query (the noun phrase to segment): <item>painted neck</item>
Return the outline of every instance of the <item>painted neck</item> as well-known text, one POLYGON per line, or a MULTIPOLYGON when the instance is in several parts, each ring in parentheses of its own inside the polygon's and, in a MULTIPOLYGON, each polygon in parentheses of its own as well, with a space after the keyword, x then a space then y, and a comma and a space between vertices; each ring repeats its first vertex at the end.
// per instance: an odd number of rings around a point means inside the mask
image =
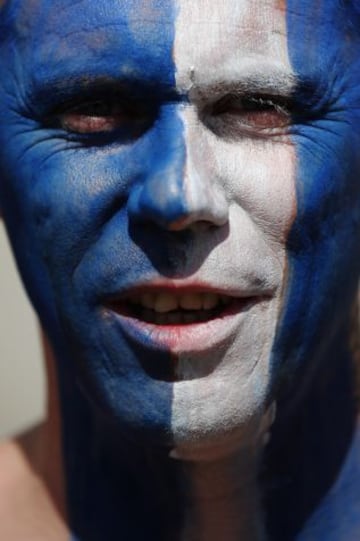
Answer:
POLYGON ((185 504, 184 528, 182 532, 181 541, 217 541, 222 538, 231 541, 242 539, 249 541, 259 541, 265 539, 264 530, 264 525, 257 480, 259 456, 258 449, 246 448, 233 455, 209 462, 191 462, 182 464, 182 471, 185 482, 187 497, 185 504))
POLYGON ((252 541, 294 539, 325 494, 329 491, 346 456, 355 428, 356 409, 355 405, 353 359, 345 347, 343 336, 337 348, 332 347, 331 356, 313 380, 301 407, 284 422, 279 414, 266 455, 266 469, 262 485, 258 481, 260 460, 262 472, 264 467, 259 444, 211 461, 185 461, 169 457, 169 449, 149 449, 115 436, 113 428, 95 416, 93 411, 74 383, 74 375, 64 369, 67 360, 61 359, 60 381, 63 427, 63 441, 70 521, 79 540, 90 541, 128 539, 135 541, 216 541, 220 539, 252 541), (261 505, 264 499, 267 524, 265 529, 261 505))
MULTIPOLYGON (((347 330, 340 333, 328 346, 302 397, 292 406, 290 392, 279 405, 277 418, 272 431, 272 435, 264 460, 262 480, 265 505, 270 538, 279 541, 294 539, 302 532, 309 518, 321 509, 322 503, 333 487, 349 454, 352 445, 356 438, 358 411, 358 373, 359 365, 354 348, 350 347, 349 334, 347 330)), ((330 537, 328 516, 322 515, 322 538, 330 537)), ((353 475, 347 479, 348 486, 359 486, 359 468, 355 468, 353 475)), ((356 333, 358 324, 356 319, 356 333)))
POLYGON ((222 538, 228 541, 260 541, 264 540, 264 525, 257 480, 262 442, 262 437, 253 445, 208 461, 181 460, 170 456, 169 449, 151 449, 115 436, 113 428, 94 416, 89 406, 71 380, 62 373, 61 385, 65 466, 67 479, 69 514, 73 530, 79 540, 94 541, 124 538, 140 541, 144 539, 158 541, 217 541, 222 538))
MULTIPOLYGON (((228 541, 261 541, 265 539, 263 514, 261 508, 258 483, 259 449, 247 448, 232 455, 210 461, 185 461, 169 457, 169 450, 144 448, 125 441, 114 441, 108 427, 94 426, 87 434, 89 444, 79 443, 73 432, 68 436, 73 439, 67 452, 68 486, 72 520, 79 539, 99 541, 105 537, 109 541, 124 537, 137 541, 145 539, 157 541, 217 541, 222 538, 228 541), (96 507, 95 523, 90 524, 88 508, 96 507), (84 445, 85 449, 72 450, 73 445, 84 445), (94 538, 89 537, 90 528, 94 538)), ((74 426, 72 431, 80 433, 74 426)))

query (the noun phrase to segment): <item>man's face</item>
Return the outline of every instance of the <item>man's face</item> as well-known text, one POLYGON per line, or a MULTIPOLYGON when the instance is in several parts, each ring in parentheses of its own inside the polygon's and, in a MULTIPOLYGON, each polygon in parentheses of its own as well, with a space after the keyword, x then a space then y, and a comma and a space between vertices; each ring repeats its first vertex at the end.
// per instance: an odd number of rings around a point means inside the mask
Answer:
POLYGON ((134 0, 127 2, 102 1, 13 2, 4 12, 0 63, 0 196, 4 216, 25 283, 55 345, 61 342, 69 345, 72 361, 86 393, 122 426, 188 452, 222 443, 230 445, 252 441, 281 377, 317 361, 323 339, 342 330, 356 285, 358 273, 359 169, 359 40, 348 20, 352 8, 329 7, 327 2, 304 1, 298 14, 295 1, 134 0))

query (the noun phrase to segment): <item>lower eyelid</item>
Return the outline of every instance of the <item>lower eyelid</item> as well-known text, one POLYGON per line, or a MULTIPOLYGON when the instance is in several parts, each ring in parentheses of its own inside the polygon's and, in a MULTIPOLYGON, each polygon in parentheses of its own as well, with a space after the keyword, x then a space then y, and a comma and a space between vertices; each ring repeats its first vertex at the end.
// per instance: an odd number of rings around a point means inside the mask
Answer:
POLYGON ((265 120, 261 123, 252 122, 251 119, 242 118, 236 115, 227 114, 215 117, 206 117, 202 119, 203 122, 206 127, 217 136, 225 140, 227 139, 235 141, 245 138, 265 139, 278 136, 280 137, 288 135, 292 124, 290 116, 282 122, 266 122, 265 120))

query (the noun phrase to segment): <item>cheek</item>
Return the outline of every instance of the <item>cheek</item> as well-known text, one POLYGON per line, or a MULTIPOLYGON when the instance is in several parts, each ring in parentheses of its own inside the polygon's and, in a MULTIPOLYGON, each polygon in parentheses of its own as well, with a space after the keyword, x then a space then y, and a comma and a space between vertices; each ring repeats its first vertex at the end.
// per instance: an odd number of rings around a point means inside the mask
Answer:
MULTIPOLYGON (((117 154, 82 149, 74 150, 65 148, 60 152, 54 154, 48 149, 43 149, 44 156, 49 156, 43 165, 37 167, 37 177, 31 192, 31 203, 32 221, 42 245, 49 264, 57 268, 62 266, 73 268, 101 235, 106 224, 122 207, 122 203, 126 196, 127 186, 123 179, 137 177, 137 168, 130 156, 117 150, 117 154)), ((124 241, 128 238, 124 234, 124 241)))
POLYGON ((289 231, 294 221, 297 211, 296 176, 296 159, 294 146, 288 140, 284 142, 250 141, 237 145, 219 145, 220 151, 217 156, 217 167, 226 181, 234 204, 240 206, 249 216, 254 223, 270 241, 279 246, 285 246, 289 231))
POLYGON ((297 168, 297 160, 295 147, 289 136, 283 136, 277 141, 271 141, 271 137, 262 140, 248 137, 244 137, 235 142, 226 142, 206 129, 193 112, 185 110, 181 115, 184 126, 184 134, 187 157, 184 179, 185 189, 190 194, 189 201, 196 197, 196 193, 208 189, 216 193, 219 200, 223 192, 230 206, 241 208, 268 239, 275 244, 285 246, 289 232, 297 215, 297 188, 296 184, 297 168))
MULTIPOLYGON (((323 349, 332 342, 328 338, 344 332, 352 303, 356 294, 359 272, 359 194, 357 168, 353 171, 351 167, 358 161, 350 150, 355 142, 344 133, 332 141, 332 148, 322 144, 319 133, 315 144, 313 137, 307 137, 305 133, 302 140, 297 143, 298 162, 297 179, 298 213, 288 236, 288 261, 290 278, 286 294, 286 299, 274 349, 274 362, 277 366, 282 365, 282 370, 288 374, 297 374, 297 388, 301 390, 299 368, 305 372, 311 362, 313 365, 325 355, 323 349), (348 141, 348 147, 339 148, 333 144, 337 141, 348 141)), ((329 358, 334 353, 328 352, 329 358)))

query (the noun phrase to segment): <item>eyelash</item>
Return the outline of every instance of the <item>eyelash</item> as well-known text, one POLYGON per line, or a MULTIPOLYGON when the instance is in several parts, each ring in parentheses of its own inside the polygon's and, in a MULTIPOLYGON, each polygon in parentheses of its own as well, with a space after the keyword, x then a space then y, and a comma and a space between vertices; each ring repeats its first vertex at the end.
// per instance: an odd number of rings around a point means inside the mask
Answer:
POLYGON ((284 133, 291 123, 294 107, 290 99, 284 96, 250 95, 239 96, 234 94, 230 94, 225 96, 213 104, 210 109, 205 110, 204 120, 208 125, 210 129, 220 136, 233 138, 245 136, 252 136, 265 137, 269 135, 276 135, 284 133))

